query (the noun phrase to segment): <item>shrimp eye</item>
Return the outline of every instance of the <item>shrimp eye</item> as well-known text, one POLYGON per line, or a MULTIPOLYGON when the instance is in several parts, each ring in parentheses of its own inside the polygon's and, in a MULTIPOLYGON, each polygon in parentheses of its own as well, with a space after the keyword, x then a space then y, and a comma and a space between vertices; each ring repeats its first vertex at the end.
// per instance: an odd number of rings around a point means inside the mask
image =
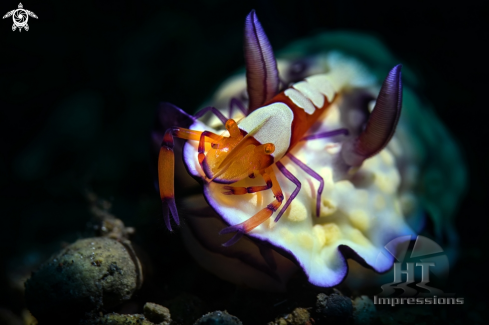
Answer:
POLYGON ((267 155, 268 155, 272 154, 275 150, 275 148, 274 144, 270 143, 266 143, 268 144, 265 144, 265 146, 264 150, 267 155))
POLYGON ((232 119, 228 119, 225 124, 225 128, 227 129, 230 134, 231 137, 236 137, 240 135, 240 132, 236 122, 232 119))
POLYGON ((270 143, 265 143, 267 144, 260 145, 256 147, 255 148, 255 153, 263 153, 267 155, 268 155, 272 154, 275 150, 275 148, 274 144, 270 143))

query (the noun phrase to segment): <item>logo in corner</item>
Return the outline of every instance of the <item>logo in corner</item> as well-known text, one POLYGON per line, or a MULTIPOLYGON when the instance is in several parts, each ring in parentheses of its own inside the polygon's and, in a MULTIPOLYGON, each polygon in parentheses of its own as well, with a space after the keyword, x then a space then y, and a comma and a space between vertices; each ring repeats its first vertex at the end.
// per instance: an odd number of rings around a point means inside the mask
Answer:
POLYGON ((30 16, 37 19, 38 17, 31 11, 23 9, 23 7, 22 3, 19 3, 18 8, 11 11, 4 15, 3 19, 10 17, 11 15, 13 19, 12 31, 16 31, 17 27, 20 33, 23 27, 27 32, 29 29, 29 27, 27 23, 28 21, 28 17, 30 16))
MULTIPOLYGON (((426 237, 422 236, 417 236, 410 254, 408 255, 410 243, 412 239, 410 235, 394 239, 384 246, 389 255, 396 260, 393 267, 394 273, 394 277, 393 282, 382 285, 382 292, 377 296, 384 297, 394 295, 396 291, 395 289, 399 289, 404 292, 399 297, 430 297, 434 295, 443 296, 453 296, 453 293, 445 293, 440 289, 427 285, 430 281, 430 273, 434 274, 440 279, 446 279, 448 275, 448 268, 449 264, 448 259, 443 250, 438 244, 426 237), (413 286, 417 277, 421 277, 421 281, 413 286), (405 275, 406 281, 402 282, 403 275, 405 275)), ((378 257, 378 261, 386 258, 381 251, 378 257)))

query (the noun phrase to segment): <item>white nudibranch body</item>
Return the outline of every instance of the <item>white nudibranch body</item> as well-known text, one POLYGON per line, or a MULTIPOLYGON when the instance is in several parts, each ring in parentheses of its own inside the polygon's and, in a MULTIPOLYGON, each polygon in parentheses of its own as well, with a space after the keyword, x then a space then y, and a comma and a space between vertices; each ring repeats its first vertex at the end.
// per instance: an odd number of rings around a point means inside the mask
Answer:
MULTIPOLYGON (((338 248, 343 245, 348 246, 377 271, 382 272, 391 268, 392 259, 376 265, 378 256, 384 244, 399 234, 405 235, 414 233, 405 222, 402 212, 402 203, 396 193, 401 179, 395 163, 395 152, 402 155, 402 148, 385 148, 377 155, 366 160, 353 179, 334 181, 335 161, 345 137, 341 135, 300 142, 292 148, 291 153, 320 175, 324 181, 324 189, 320 198, 320 213, 318 218, 315 214, 319 182, 284 155, 288 150, 291 136, 291 124, 294 117, 289 106, 279 102, 260 108, 238 122, 239 127, 253 134, 262 143, 271 142, 275 144, 275 161, 279 160, 302 182, 301 190, 277 223, 271 218, 251 231, 249 236, 271 244, 284 252, 291 254, 308 276, 311 283, 318 286, 327 287, 337 285, 346 276, 345 258, 338 248), (253 129, 259 124, 259 132, 253 129)), ((375 82, 376 78, 355 60, 334 52, 321 54, 323 62, 341 61, 341 65, 326 65, 322 68, 331 72, 306 78, 294 84, 283 93, 310 116, 327 101, 331 103, 324 113, 305 135, 350 127, 352 111, 350 106, 352 100, 359 96, 374 99, 379 88, 375 82)), ((273 201, 274 195, 270 190, 238 196, 223 195, 222 184, 211 182, 204 185, 204 193, 210 205, 230 225, 241 223, 273 201)), ((184 149, 184 159, 191 174, 201 178, 206 177, 197 160, 198 142, 187 142, 184 149)), ((227 93, 225 84, 216 92, 220 95, 211 102, 225 114, 228 108, 214 103, 228 103, 232 97, 238 97, 245 89, 238 91, 233 87, 227 93)), ((237 269, 218 271, 223 265, 210 258, 202 264, 220 274, 227 273, 226 279, 240 273, 237 269)), ((296 186, 274 167, 278 181, 287 198, 296 186)), ((205 124, 198 120, 189 128, 201 131, 208 130, 220 134, 219 129, 210 129, 208 125, 219 125, 218 121, 211 119, 205 124)), ((245 178, 232 186, 247 187, 262 185, 264 180, 245 178)), ((277 282, 270 287, 284 289, 284 283, 277 282)), ((287 67, 291 62, 279 62, 279 66, 287 67)), ((356 107, 367 110, 370 101, 364 101, 365 107, 356 107)), ((241 112, 237 112, 233 118, 239 120, 241 112)), ((195 243, 188 248, 192 250, 199 244, 195 243)), ((286 71, 280 71, 280 75, 286 75, 286 71)), ((238 277, 234 282, 243 281, 238 277)), ((208 236, 217 236, 209 232, 208 236)))
MULTIPOLYGON (((312 39, 298 42, 283 52, 283 58, 277 59, 253 10, 245 20, 245 50, 246 72, 231 77, 220 87, 207 105, 193 117, 171 104, 163 103, 159 112, 161 127, 152 132, 158 151, 158 182, 166 227, 171 230, 170 213, 176 224, 180 224, 174 194, 175 161, 173 136, 187 140, 183 149, 183 160, 187 172, 203 186, 203 193, 180 198, 180 209, 185 211, 186 224, 182 231, 188 249, 195 259, 205 268, 226 280, 261 290, 285 291, 288 279, 301 268, 311 284, 321 287, 334 287, 344 280, 349 270, 357 270, 360 264, 380 273, 390 270, 395 258, 384 247, 398 238, 413 239, 424 223, 425 210, 432 214, 437 236, 445 235, 456 244, 456 234, 450 221, 441 221, 442 215, 452 216, 457 200, 465 187, 465 173, 456 146, 438 147, 436 139, 449 144, 450 135, 429 110, 424 110, 409 88, 402 88, 401 67, 379 43, 363 35, 319 35, 312 39), (355 57, 338 51, 325 51, 342 42, 347 52, 354 52, 371 64, 368 68, 355 57), (437 190, 424 191, 429 185, 424 176, 438 178, 443 192, 433 195, 437 190), (353 51, 351 44, 371 44, 353 51), (439 151, 431 159, 427 158, 430 151, 439 151)), ((188 181, 177 173, 178 185, 183 189, 190 188, 188 181)))

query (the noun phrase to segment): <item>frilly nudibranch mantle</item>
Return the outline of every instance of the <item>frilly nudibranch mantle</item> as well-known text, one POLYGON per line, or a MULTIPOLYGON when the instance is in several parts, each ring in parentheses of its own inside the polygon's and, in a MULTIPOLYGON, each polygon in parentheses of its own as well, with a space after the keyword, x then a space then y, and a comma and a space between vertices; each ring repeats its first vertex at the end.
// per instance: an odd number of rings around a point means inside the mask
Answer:
MULTIPOLYGON (((174 197, 174 136, 187 140, 183 149, 183 160, 188 173, 203 185, 203 193, 182 198, 179 208, 187 223, 182 229, 187 247, 201 265, 227 280, 263 290, 283 291, 290 276, 300 267, 313 285, 323 287, 335 286, 345 279, 348 269, 347 257, 369 268, 381 273, 390 270, 394 257, 382 253, 384 245, 395 238, 414 234, 421 219, 422 201, 416 195, 419 158, 410 140, 419 140, 405 124, 413 116, 412 112, 401 114, 403 95, 400 64, 383 74, 384 82, 379 84, 377 75, 355 57, 331 48, 316 48, 308 56, 300 52, 313 45, 293 46, 278 61, 253 10, 245 20, 245 48, 246 72, 233 76, 221 86, 206 107, 193 116, 170 104, 164 102, 160 107, 152 141, 159 150, 158 170, 159 186, 166 226, 171 230, 169 211, 178 225, 179 219, 174 197)), ((181 187, 191 186, 178 172, 175 177, 181 187)), ((455 182, 457 194, 463 190, 463 182, 455 182)), ((408 90, 408 102, 412 105, 411 94, 408 90)), ((322 43, 315 41, 313 47, 322 43)))

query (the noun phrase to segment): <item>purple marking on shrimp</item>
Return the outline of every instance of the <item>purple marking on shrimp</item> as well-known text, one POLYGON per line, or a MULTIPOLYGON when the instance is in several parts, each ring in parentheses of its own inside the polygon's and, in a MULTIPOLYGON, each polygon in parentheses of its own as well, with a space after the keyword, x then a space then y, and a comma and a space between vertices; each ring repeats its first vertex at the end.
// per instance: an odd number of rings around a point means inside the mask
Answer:
POLYGON ((300 139, 300 141, 311 140, 325 138, 332 137, 338 135, 348 135, 349 133, 349 131, 347 129, 343 128, 335 130, 325 132, 312 135, 306 136, 300 139))
POLYGON ((283 175, 289 179, 290 181, 296 185, 296 188, 290 196, 285 204, 277 216, 274 221, 277 222, 281 217, 283 213, 284 213, 291 203, 295 198, 299 192, 301 188, 301 184, 299 180, 291 173, 287 170, 283 164, 279 162, 276 162, 276 165, 283 175))
POLYGON ((218 110, 214 107, 213 107, 209 106, 211 107, 206 107, 199 111, 194 115, 194 118, 198 119, 208 112, 211 111, 215 116, 219 118, 221 122, 225 125, 228 119, 218 110))
POLYGON ((175 202, 174 198, 171 198, 167 200, 168 205, 171 212, 174 220, 177 225, 180 225, 179 217, 175 202))
POLYGON ((173 231, 172 230, 169 213, 169 208, 167 203, 166 200, 162 200, 162 206, 163 218, 166 226, 169 231, 173 231))
POLYGON ((320 185, 317 192, 316 214, 318 218, 320 214, 320 207, 321 197, 324 187, 324 179, 317 173, 297 158, 291 154, 289 153, 286 155, 296 164, 308 174, 320 182, 320 185))
POLYGON ((222 246, 227 247, 234 245, 235 243, 241 239, 245 232, 243 227, 241 223, 236 225, 230 226, 220 231, 219 234, 221 235, 229 233, 236 232, 236 233, 230 240, 223 244, 222 245, 222 246))
POLYGON ((247 116, 248 114, 242 102, 238 99, 234 97, 230 100, 229 107, 229 117, 232 118, 233 114, 233 110, 234 106, 237 106, 244 115, 247 116))

